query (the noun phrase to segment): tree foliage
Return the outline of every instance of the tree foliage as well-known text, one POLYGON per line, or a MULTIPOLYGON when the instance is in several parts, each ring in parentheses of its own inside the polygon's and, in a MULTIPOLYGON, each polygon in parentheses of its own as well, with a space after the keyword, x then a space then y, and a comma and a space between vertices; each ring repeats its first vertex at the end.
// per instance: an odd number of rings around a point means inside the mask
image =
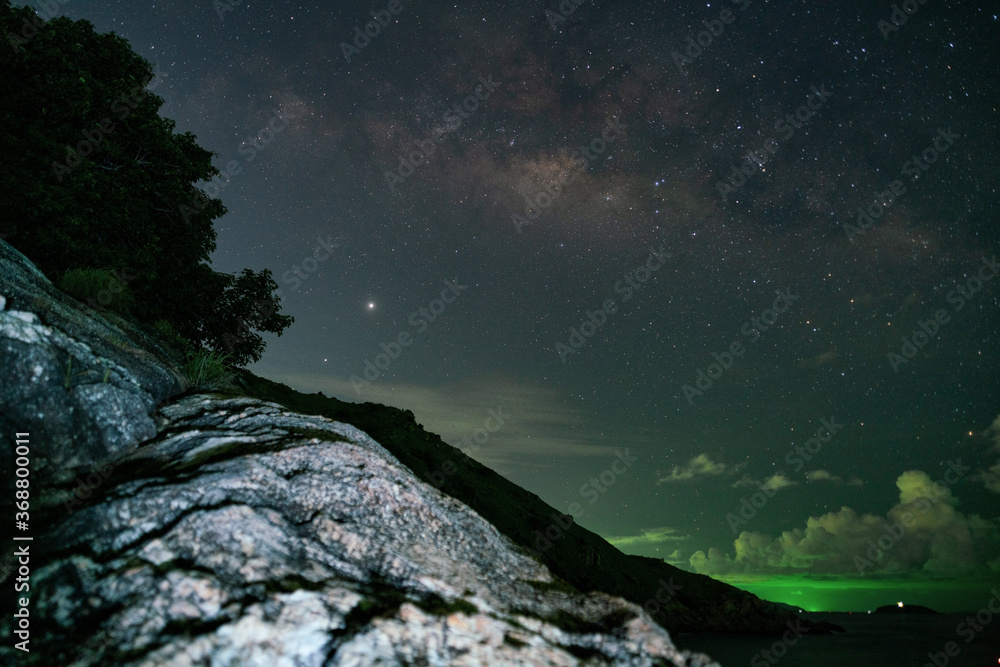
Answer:
POLYGON ((175 123, 158 115, 163 100, 148 87, 154 78, 153 65, 132 51, 127 41, 114 34, 98 34, 90 22, 56 18, 43 22, 30 8, 12 7, 8 0, 0 0, 0 115, 0 197, 0 233, 52 279, 74 269, 102 268, 136 277, 128 284, 135 297, 134 315, 143 321, 170 320, 181 334, 197 344, 226 351, 237 365, 260 359, 265 344, 258 332, 282 333, 293 318, 278 313, 277 286, 266 269, 258 273, 245 269, 238 277, 217 272, 208 265, 217 238, 212 221, 227 212, 221 201, 206 198, 194 184, 220 174, 211 163, 212 153, 198 146, 192 132, 174 133, 175 123))

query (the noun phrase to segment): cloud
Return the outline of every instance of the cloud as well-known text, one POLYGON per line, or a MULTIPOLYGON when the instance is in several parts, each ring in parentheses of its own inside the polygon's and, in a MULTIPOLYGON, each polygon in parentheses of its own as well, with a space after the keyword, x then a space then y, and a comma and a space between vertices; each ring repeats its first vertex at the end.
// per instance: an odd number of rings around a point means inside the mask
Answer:
POLYGON ((1000 462, 992 466, 987 470, 979 472, 972 477, 973 480, 982 482, 987 489, 994 493, 1000 494, 1000 462))
POLYGON ((744 530, 734 542, 735 557, 717 548, 696 551, 688 561, 696 572, 713 575, 734 574, 858 574, 860 561, 862 574, 990 572, 1000 572, 1000 528, 997 521, 957 512, 958 500, 946 484, 932 481, 926 472, 914 470, 902 473, 896 480, 900 501, 883 516, 858 513, 848 507, 817 517, 808 518, 805 527, 786 531, 777 537, 744 530))
POLYGON ((677 482, 690 480, 697 476, 724 474, 727 470, 726 465, 722 463, 714 463, 706 452, 691 459, 686 466, 680 467, 675 466, 673 470, 669 476, 660 478, 656 484, 677 482))
POLYGON ((811 482, 816 481, 829 481, 839 486, 845 484, 848 486, 863 486, 864 482, 856 476, 845 482, 843 478, 833 474, 828 471, 820 469, 821 470, 808 471, 805 473, 807 480, 811 482))
POLYGON ((770 491, 776 491, 796 485, 799 483, 790 480, 784 473, 778 473, 761 481, 746 476, 732 485, 733 488, 751 486, 770 491))
POLYGON ((763 489, 776 491, 799 484, 797 482, 791 481, 782 473, 778 473, 764 480, 761 486, 763 489))
POLYGON ((551 464, 553 457, 564 458, 585 456, 614 457, 616 449, 647 443, 617 438, 613 444, 589 427, 584 416, 568 407, 560 392, 517 382, 505 377, 497 377, 433 387, 381 381, 373 383, 358 396, 349 380, 316 374, 273 373, 268 376, 304 392, 322 391, 326 395, 353 402, 369 401, 413 411, 418 423, 453 446, 463 447, 462 437, 472 437, 490 416, 489 410, 501 410, 509 416, 499 430, 490 434, 487 444, 469 454, 478 461, 502 473, 510 471, 514 468, 537 467, 539 457, 551 464))
MULTIPOLYGON (((1000 461, 985 470, 980 470, 970 477, 974 481, 982 482, 986 489, 994 493, 1000 494, 1000 461)), ((993 444, 989 451, 996 454, 1000 454, 1000 416, 998 416, 986 430, 981 433, 982 436, 992 439, 993 444)))
POLYGON ((678 535, 676 529, 666 527, 647 530, 643 530, 640 535, 606 538, 609 543, 619 548, 625 546, 640 544, 658 544, 666 542, 672 542, 683 541, 691 539, 691 535, 678 535))
POLYGON ((684 558, 683 553, 680 549, 677 549, 663 559, 669 564, 676 566, 684 566, 688 564, 686 559, 684 558))
POLYGON ((1000 454, 1000 415, 998 415, 991 424, 982 434, 984 436, 992 439, 993 443, 992 452, 1000 454))
POLYGON ((825 365, 833 363, 839 356, 835 349, 831 349, 813 356, 813 357, 796 362, 796 366, 800 368, 819 368, 825 365))

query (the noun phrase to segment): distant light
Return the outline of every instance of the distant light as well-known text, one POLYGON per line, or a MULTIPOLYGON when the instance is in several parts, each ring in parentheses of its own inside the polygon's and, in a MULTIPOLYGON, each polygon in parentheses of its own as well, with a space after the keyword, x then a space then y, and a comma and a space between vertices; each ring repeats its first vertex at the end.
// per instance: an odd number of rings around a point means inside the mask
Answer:
POLYGON ((904 603, 901 601, 897 603, 897 605, 899 608, 903 608, 904 607, 904 603))
POLYGON ((376 306, 377 305, 373 302, 369 302, 366 307, 370 310, 374 310, 376 306))

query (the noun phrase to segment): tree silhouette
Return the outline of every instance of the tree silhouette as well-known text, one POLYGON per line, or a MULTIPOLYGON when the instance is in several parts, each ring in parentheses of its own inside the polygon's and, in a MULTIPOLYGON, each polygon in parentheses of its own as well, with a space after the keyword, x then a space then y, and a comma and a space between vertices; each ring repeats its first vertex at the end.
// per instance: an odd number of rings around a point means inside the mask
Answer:
POLYGON ((208 263, 217 238, 212 221, 227 212, 221 201, 208 198, 193 185, 220 173, 211 163, 212 153, 198 146, 192 132, 174 133, 175 123, 158 115, 163 100, 147 88, 154 77, 152 64, 132 51, 127 41, 114 34, 98 34, 90 22, 56 18, 43 22, 30 8, 12 7, 9 0, 0 0, 0 29, 5 41, 0 47, 0 173, 0 230, 51 279, 75 268, 106 268, 137 277, 128 286, 135 294, 135 316, 142 321, 167 320, 192 343, 226 351, 237 365, 259 360, 265 345, 257 331, 281 334, 294 320, 278 313, 277 286, 267 269, 257 273, 245 269, 238 277, 213 271, 208 263))

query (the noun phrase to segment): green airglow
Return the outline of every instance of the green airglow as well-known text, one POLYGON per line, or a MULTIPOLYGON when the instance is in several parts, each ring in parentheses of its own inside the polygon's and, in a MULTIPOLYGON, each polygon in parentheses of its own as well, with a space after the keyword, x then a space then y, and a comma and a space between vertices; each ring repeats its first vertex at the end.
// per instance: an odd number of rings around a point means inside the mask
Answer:
POLYGON ((846 611, 863 612, 899 602, 922 605, 943 613, 960 613, 978 610, 985 605, 1000 582, 982 579, 934 579, 917 577, 905 578, 868 578, 862 579, 849 577, 804 575, 731 575, 712 577, 718 580, 754 594, 763 599, 796 606, 806 611, 846 611))

